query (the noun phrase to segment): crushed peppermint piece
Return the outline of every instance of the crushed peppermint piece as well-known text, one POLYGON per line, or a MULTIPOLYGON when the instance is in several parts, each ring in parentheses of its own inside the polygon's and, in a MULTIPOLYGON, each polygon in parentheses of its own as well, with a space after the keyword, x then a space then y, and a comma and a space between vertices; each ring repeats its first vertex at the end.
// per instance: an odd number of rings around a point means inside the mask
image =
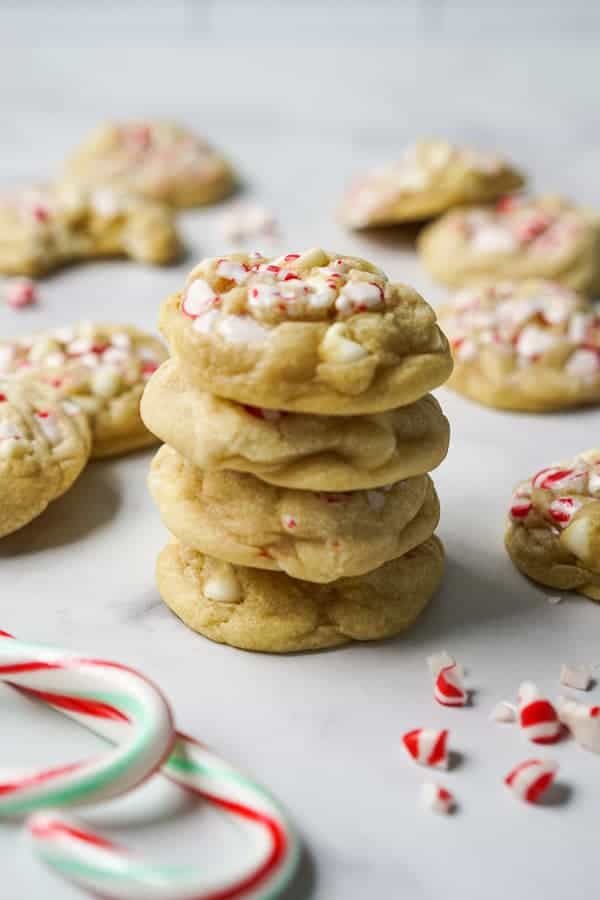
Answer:
POLYGON ((587 691, 590 687, 592 683, 592 668, 588 665, 573 665, 563 664, 561 668, 560 679, 560 683, 564 686, 583 691, 587 691))
POLYGON ((556 709, 551 702, 543 697, 536 685, 531 682, 525 682, 520 685, 518 697, 519 705, 519 723, 529 741, 540 744, 549 744, 556 743, 561 738, 563 733, 556 709))
POLYGON ((514 723, 517 719, 517 709, 514 704, 512 704, 506 701, 501 701, 491 710, 490 719, 493 721, 501 723, 514 723))
POLYGON ((505 783, 519 799, 529 803, 534 803, 549 789, 555 778, 559 768, 557 763, 549 760, 541 760, 533 759, 522 763, 514 768, 504 779, 505 783))
POLYGON ((557 709, 560 720, 569 730, 575 741, 582 747, 594 753, 600 754, 600 707, 581 703, 571 698, 562 697, 557 700, 557 709))
POLYGON ((438 814, 447 815, 453 812, 455 808, 455 801, 453 795, 444 787, 432 782, 427 782, 423 784, 421 791, 421 801, 423 806, 427 809, 438 814))
POLYGON ((437 731, 432 729, 415 729, 403 735, 402 742, 410 755, 418 764, 438 768, 448 768, 448 753, 447 748, 448 730, 437 731))

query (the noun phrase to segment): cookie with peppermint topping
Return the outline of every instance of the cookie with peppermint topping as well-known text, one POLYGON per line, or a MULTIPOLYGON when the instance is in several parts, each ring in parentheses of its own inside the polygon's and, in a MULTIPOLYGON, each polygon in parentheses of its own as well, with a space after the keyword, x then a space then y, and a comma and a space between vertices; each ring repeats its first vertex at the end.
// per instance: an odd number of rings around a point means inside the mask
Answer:
POLYGON ((185 127, 169 121, 150 120, 140 121, 108 122, 97 127, 74 152, 66 163, 62 177, 64 183, 90 187, 111 186, 137 195, 147 200, 163 203, 176 208, 195 207, 213 203, 230 194, 235 185, 235 175, 229 163, 204 139, 185 127))
POLYGON ((0 375, 15 381, 34 379, 52 391, 61 399, 76 403, 88 418, 92 431, 92 456, 96 458, 122 454, 157 442, 154 436, 143 424, 139 410, 141 395, 148 380, 167 356, 166 349, 159 339, 132 326, 81 322, 76 324, 39 333, 0 341, 0 375))
POLYGON ((449 441, 449 424, 436 399, 430 394, 411 404, 381 413, 358 416, 321 416, 270 409, 223 399, 199 390, 186 381, 179 361, 172 359, 166 361, 150 379, 142 397, 141 414, 147 428, 196 466, 205 469, 226 469, 253 474, 269 483, 298 489, 344 491, 374 488, 433 470, 445 459, 449 441))
POLYGON ((393 560, 365 575, 339 579, 328 584, 317 584, 291 578, 284 573, 234 565, 211 558, 174 540, 163 549, 157 562, 157 583, 164 601, 188 627, 215 641, 248 650, 279 653, 325 648, 356 641, 376 640, 397 635, 410 627, 424 609, 437 588, 442 577, 444 554, 440 541, 434 536, 401 558, 393 560))
POLYGON ((489 202, 507 193, 518 190, 524 183, 524 176, 499 155, 452 144, 439 138, 420 141, 406 149, 397 161, 375 168, 359 177, 349 189, 342 201, 339 217, 343 224, 358 229, 421 221, 439 215, 456 206, 489 202))
POLYGON ((26 379, 17 381, 0 377, 0 537, 16 531, 41 514, 52 501, 63 494, 81 473, 89 457, 91 445, 91 436, 86 417, 78 406, 58 399, 53 391, 34 381, 26 379))
POLYGON ((511 499, 506 540, 507 551, 518 569, 535 581, 560 591, 575 590, 600 603, 600 450, 593 449, 580 454, 572 460, 547 467, 517 486, 511 499))
POLYGON ((447 386, 475 401, 496 408, 520 411, 541 412, 600 403, 600 317, 586 298, 555 282, 532 279, 520 282, 501 282, 463 289, 438 309, 440 323, 450 341, 455 365, 447 386))
POLYGON ((490 206, 471 206, 453 210, 424 229, 418 240, 418 248, 424 265, 440 281, 452 287, 459 287, 499 280, 519 280, 538 278, 557 281, 565 286, 590 296, 600 289, 600 217, 595 213, 557 196, 532 197, 508 195, 490 206))
POLYGON ((160 265, 171 262, 179 255, 181 248, 172 213, 167 207, 109 187, 87 188, 63 185, 43 185, 0 193, 0 274, 39 276, 71 263, 110 257, 124 257, 140 262, 160 265))
POLYGON ((171 447, 163 445, 154 458, 149 477, 149 487, 167 528, 182 543, 212 557, 238 565, 285 572, 291 577, 317 583, 328 583, 340 578, 362 575, 410 551, 431 537, 439 519, 439 502, 432 483, 426 474, 371 490, 343 492, 298 490, 270 485, 249 474, 230 471, 202 470, 190 464, 171 447))
POLYGON ((354 415, 378 412, 413 402, 447 379, 453 365, 447 341, 438 327, 433 309, 410 287, 389 282, 383 271, 364 260, 315 249, 271 259, 259 255, 237 254, 205 260, 193 270, 183 291, 170 297, 161 308, 160 325, 189 382, 210 393, 242 403, 280 410, 333 415, 354 415))

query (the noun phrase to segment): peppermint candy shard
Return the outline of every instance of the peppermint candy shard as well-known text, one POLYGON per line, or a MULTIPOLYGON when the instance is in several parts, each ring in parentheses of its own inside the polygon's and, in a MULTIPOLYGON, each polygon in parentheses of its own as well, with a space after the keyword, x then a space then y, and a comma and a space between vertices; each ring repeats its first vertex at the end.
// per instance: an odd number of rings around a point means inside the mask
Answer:
POLYGON ((427 657, 427 663, 433 678, 435 679, 441 670, 455 664, 455 659, 446 651, 444 650, 440 652, 427 657))
POLYGON ((542 744, 549 744, 556 743, 562 737, 562 728, 556 709, 550 701, 542 697, 536 685, 530 682, 524 682, 519 689, 519 723, 528 739, 535 743, 542 744))
POLYGON ((590 688, 592 681, 592 671, 590 665, 574 665, 564 664, 561 666, 560 683, 564 686, 574 689, 586 691, 590 688))
POLYGON ((444 706, 462 707, 467 704, 468 696, 464 686, 463 668, 454 662, 450 665, 446 666, 439 671, 435 679, 434 690, 434 696, 437 702, 444 706))
POLYGON ((427 782, 422 785, 421 796, 422 805, 427 809, 438 814, 447 815, 453 812, 455 808, 455 801, 453 795, 445 788, 432 782, 427 782))
POLYGON ((490 715, 491 720, 501 723, 514 723, 517 719, 517 710, 514 705, 506 701, 500 701, 493 709, 490 715))
POLYGON ((559 766, 555 761, 533 759, 524 762, 515 767, 504 779, 505 784, 510 788, 517 797, 525 802, 534 803, 545 793, 552 784, 556 776, 559 766))
POLYGON ((594 753, 600 754, 600 707, 581 703, 571 698, 561 697, 557 700, 557 708, 560 721, 568 728, 574 739, 581 747, 594 753))
POLYGON ((415 729, 406 733, 402 738, 403 743, 412 758, 421 765, 446 769, 448 765, 448 755, 447 748, 448 730, 420 729, 415 729))

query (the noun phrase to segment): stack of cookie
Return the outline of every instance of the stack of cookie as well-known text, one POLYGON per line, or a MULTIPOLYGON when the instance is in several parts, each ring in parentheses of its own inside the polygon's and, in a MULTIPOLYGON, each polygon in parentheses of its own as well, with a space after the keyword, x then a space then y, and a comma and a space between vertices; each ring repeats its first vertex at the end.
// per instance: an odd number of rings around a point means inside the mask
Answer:
POLYGON ((158 557, 158 585, 164 600, 187 625, 214 640, 249 649, 279 652, 317 648, 396 635, 415 619, 437 587, 443 568, 443 548, 433 533, 439 518, 439 503, 428 473, 444 459, 448 444, 448 424, 436 400, 427 392, 447 379, 452 366, 449 348, 429 305, 410 287, 390 283, 383 272, 362 259, 336 256, 318 249, 273 259, 241 254, 203 261, 191 274, 184 291, 168 298, 161 311, 161 326, 174 354, 150 379, 142 400, 142 416, 147 427, 165 443, 153 461, 149 486, 173 539, 158 557))

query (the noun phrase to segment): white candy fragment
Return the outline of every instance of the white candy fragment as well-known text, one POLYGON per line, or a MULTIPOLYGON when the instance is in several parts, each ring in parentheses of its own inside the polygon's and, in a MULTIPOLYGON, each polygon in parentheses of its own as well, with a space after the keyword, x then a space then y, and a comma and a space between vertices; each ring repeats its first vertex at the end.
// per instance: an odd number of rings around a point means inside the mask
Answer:
POLYGON ((427 663, 433 678, 435 679, 441 670, 455 664, 455 659, 446 651, 444 650, 440 652, 427 657, 427 663))
POLYGON ((514 705, 506 701, 501 701, 493 708, 489 718, 492 720, 501 723, 514 723, 517 718, 517 709, 514 705))
POLYGON ((561 666, 560 683, 564 686, 579 690, 586 691, 590 688, 592 680, 592 668, 588 665, 574 665, 564 664, 561 666))
POLYGON ((547 603, 550 605, 555 606, 561 603, 563 598, 559 595, 548 595, 546 598, 547 603))
POLYGON ((421 792, 421 800, 423 807, 438 814, 447 815, 451 813, 455 807, 455 802, 452 794, 445 788, 432 782, 427 782, 423 784, 421 792))
POLYGON ((557 702, 557 709, 560 720, 570 731, 576 742, 582 747, 600 755, 600 706, 588 706, 570 698, 560 697, 557 702))
POLYGON ((195 318, 208 310, 213 304, 216 298, 215 294, 208 282, 200 278, 193 281, 187 289, 182 306, 183 312, 191 318, 195 318))
POLYGON ((221 319, 216 329, 223 339, 230 343, 241 344, 249 344, 262 343, 267 340, 270 331, 264 326, 251 317, 247 316, 229 315, 221 319))

